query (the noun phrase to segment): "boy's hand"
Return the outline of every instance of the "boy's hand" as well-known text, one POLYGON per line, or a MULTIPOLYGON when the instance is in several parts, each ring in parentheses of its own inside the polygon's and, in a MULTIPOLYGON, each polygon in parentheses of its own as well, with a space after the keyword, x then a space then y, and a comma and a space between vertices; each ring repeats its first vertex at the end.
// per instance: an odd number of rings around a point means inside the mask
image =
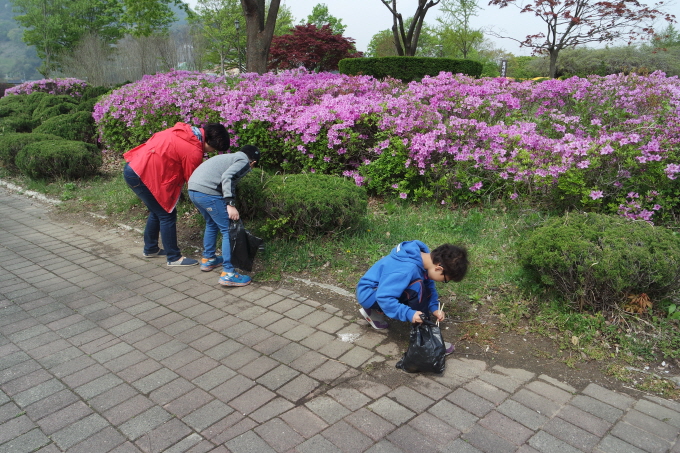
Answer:
POLYGON ((442 322, 445 318, 445 315, 443 311, 441 310, 437 310, 433 312, 433 316, 437 319, 438 322, 442 322))
POLYGON ((239 213, 237 209, 233 206, 228 205, 227 208, 228 217, 232 220, 235 220, 233 221, 239 220, 239 213))
POLYGON ((424 314, 420 311, 416 311, 412 319, 412 323, 416 324, 417 323, 422 323, 421 315, 424 314))

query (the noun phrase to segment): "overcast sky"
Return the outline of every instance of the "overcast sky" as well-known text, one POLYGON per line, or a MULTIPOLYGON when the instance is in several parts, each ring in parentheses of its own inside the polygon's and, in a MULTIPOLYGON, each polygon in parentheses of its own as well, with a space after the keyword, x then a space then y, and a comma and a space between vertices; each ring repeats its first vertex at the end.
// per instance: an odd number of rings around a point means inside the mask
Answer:
MULTIPOLYGON (((358 50, 365 51, 373 35, 382 30, 392 28, 392 16, 388 9, 383 5, 381 0, 281 0, 284 4, 290 8, 296 24, 309 15, 316 4, 323 3, 327 5, 330 14, 340 19, 346 27, 345 36, 355 39, 358 50)), ((479 0, 478 5, 483 8, 473 20, 473 28, 492 28, 497 31, 505 31, 506 36, 511 36, 517 39, 522 39, 528 34, 533 34, 544 31, 543 22, 534 17, 529 13, 520 14, 518 8, 508 7, 501 9, 495 6, 487 6, 488 0, 479 0)), ((519 45, 512 40, 494 38, 486 34, 495 44, 497 48, 504 49, 516 55, 530 55, 530 50, 524 48, 520 49, 519 45)), ((413 16, 417 4, 415 0, 401 0, 396 3, 398 10, 404 17, 413 16)), ((440 13, 437 5, 428 11, 425 22, 431 25, 436 25, 436 18, 440 13)), ((665 9, 680 19, 680 7, 677 3, 665 9)), ((196 5, 196 0, 185 0, 192 7, 196 5)), ((666 27, 664 22, 661 26, 666 27)))

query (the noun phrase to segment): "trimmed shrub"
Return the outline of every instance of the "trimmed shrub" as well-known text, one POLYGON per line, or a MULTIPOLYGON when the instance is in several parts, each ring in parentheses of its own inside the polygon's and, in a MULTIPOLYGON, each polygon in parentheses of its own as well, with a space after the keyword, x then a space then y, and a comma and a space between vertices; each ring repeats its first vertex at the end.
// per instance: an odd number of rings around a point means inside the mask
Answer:
POLYGON ((519 257, 524 265, 536 273, 541 284, 557 289, 580 310, 599 310, 610 312, 618 308, 640 313, 645 312, 649 307, 640 302, 646 300, 645 294, 652 301, 658 301, 678 293, 680 289, 680 238, 669 229, 652 226, 646 222, 592 213, 570 213, 564 216, 551 219, 532 233, 520 244, 519 257))
POLYGON ((453 74, 463 74, 475 77, 480 77, 484 66, 476 61, 460 59, 422 57, 382 57, 380 58, 355 58, 340 60, 339 65, 339 73, 350 75, 369 75, 380 79, 391 77, 406 82, 420 80, 425 76, 436 76, 441 72, 449 72, 453 74))
POLYGON ((0 161, 5 167, 13 170, 16 169, 15 162, 16 155, 27 145, 33 143, 48 140, 59 140, 62 138, 55 135, 48 134, 28 133, 10 133, 6 134, 0 135, 0 161))
POLYGON ((326 175, 316 174, 268 175, 261 170, 243 178, 238 187, 239 212, 246 217, 265 217, 265 223, 261 230, 266 236, 280 236, 300 239, 341 233, 356 228, 365 217, 367 208, 367 196, 364 188, 356 186, 352 180, 326 175))
POLYGON ((83 111, 56 116, 46 120, 39 126, 34 129, 34 133, 53 134, 68 140, 82 141, 89 143, 95 143, 96 139, 96 128, 91 112, 83 111))
POLYGON ((0 119, 0 133, 28 133, 33 130, 34 124, 30 116, 24 113, 17 113, 0 119))
POLYGON ((101 152, 95 145, 78 141, 64 140, 48 140, 30 144, 24 147, 16 156, 15 163, 21 172, 34 179, 53 179, 58 178, 75 179, 92 175, 97 172, 102 163, 102 157, 101 152))
POLYGON ((39 125, 40 124, 48 119, 61 115, 70 113, 77 108, 78 100, 68 95, 49 95, 42 98, 40 102, 32 113, 32 118, 35 123, 39 125))

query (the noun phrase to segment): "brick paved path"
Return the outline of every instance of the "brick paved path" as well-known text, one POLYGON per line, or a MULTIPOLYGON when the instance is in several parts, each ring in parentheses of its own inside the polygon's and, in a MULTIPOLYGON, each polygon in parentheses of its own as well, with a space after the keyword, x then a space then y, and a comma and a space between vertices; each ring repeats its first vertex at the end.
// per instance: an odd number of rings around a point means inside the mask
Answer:
POLYGON ((285 289, 256 284, 243 288, 221 288, 216 283, 218 273, 200 273, 197 268, 169 269, 163 261, 140 259, 141 245, 132 242, 133 234, 50 222, 43 205, 0 190, 0 452, 289 452, 560 452, 680 452, 680 403, 647 396, 637 399, 593 384, 578 390, 547 376, 451 356, 444 376, 415 375, 410 379, 389 379, 399 372, 390 366, 400 351, 382 335, 334 307, 332 300, 312 301, 285 289), (379 382, 360 371, 368 363, 387 361, 389 365, 379 382))

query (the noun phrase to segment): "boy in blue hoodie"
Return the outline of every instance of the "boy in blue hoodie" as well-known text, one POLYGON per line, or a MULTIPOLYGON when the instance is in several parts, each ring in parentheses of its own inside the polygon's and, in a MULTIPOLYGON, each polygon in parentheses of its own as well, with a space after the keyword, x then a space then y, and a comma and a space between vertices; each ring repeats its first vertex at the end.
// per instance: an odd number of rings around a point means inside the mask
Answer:
MULTIPOLYGON (((445 313, 439 309, 438 294, 435 287, 435 282, 461 281, 466 274, 468 265, 467 252, 464 248, 449 244, 440 245, 431 252, 423 242, 415 240, 400 243, 391 252, 373 265, 359 281, 356 292, 362 317, 375 329, 388 329, 387 318, 397 319, 404 322, 421 323, 420 315, 432 315, 437 321, 444 321, 445 313)), ((453 346, 447 342, 447 354, 453 352, 453 346)))

